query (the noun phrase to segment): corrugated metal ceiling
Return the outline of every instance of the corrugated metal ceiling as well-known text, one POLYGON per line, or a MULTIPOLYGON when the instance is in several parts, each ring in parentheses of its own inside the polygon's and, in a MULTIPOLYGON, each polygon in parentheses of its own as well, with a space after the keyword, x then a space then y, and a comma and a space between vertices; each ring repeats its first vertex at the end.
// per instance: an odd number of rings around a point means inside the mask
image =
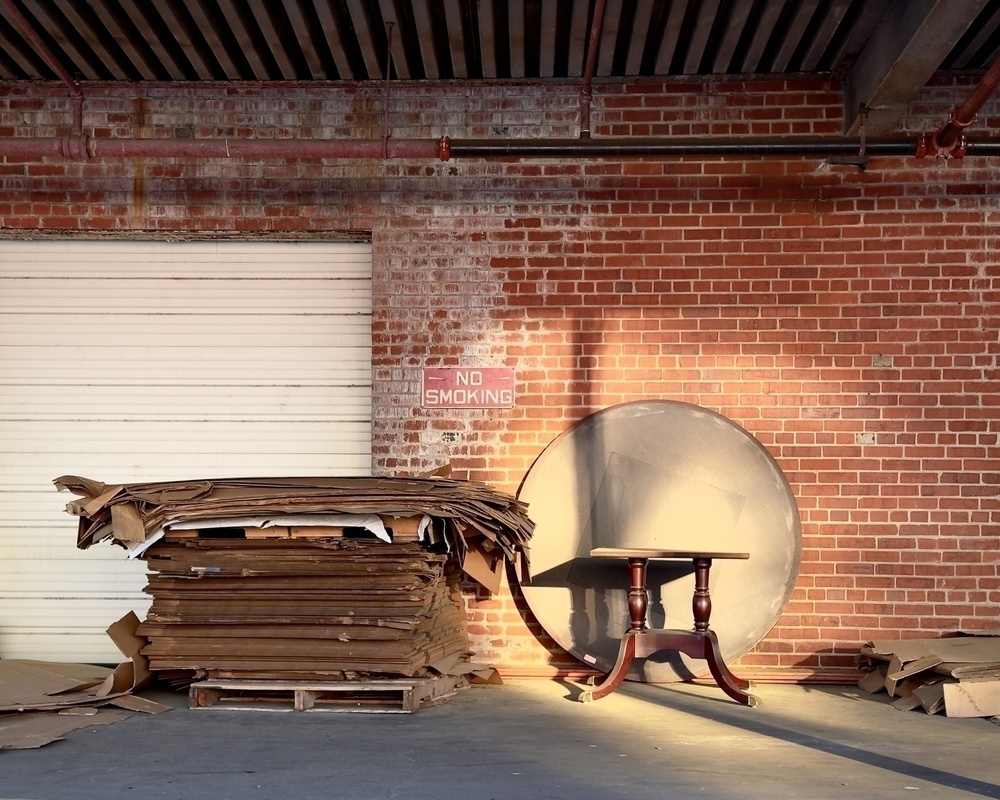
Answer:
POLYGON ((894 131, 907 106, 934 75, 961 73, 983 75, 1000 57, 1000 0, 0 0, 0 82, 30 80, 159 82, 194 81, 275 81, 494 80, 628 80, 645 77, 744 76, 820 76, 841 82, 845 107, 844 131, 855 132, 863 120, 870 134, 881 135, 894 131))
MULTIPOLYGON (((75 79, 85 81, 319 80, 323 81, 383 79, 391 41, 390 78, 415 80, 521 78, 559 79, 582 76, 596 0, 154 0, 5 0, 0 5, 0 80, 57 79, 57 74, 25 34, 17 18, 18 11, 75 79)), ((817 73, 844 77, 892 7, 891 0, 607 0, 594 77, 817 73)), ((984 70, 1000 52, 1000 1, 946 0, 951 14, 965 17, 966 30, 937 66, 945 70, 984 70)), ((941 3, 907 0, 910 14, 922 14, 941 3)))

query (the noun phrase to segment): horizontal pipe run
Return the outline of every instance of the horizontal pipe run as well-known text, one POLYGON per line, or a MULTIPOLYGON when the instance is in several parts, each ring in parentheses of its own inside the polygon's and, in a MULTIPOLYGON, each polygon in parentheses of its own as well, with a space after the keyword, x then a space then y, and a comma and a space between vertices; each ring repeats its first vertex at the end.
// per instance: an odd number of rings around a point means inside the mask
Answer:
MULTIPOLYGON (((916 156, 916 141, 912 139, 867 140, 863 155, 858 141, 834 137, 765 138, 656 138, 592 139, 486 140, 450 139, 450 151, 452 158, 487 157, 591 157, 614 156, 710 157, 731 156, 797 156, 823 158, 841 156, 869 157, 878 156, 916 156)), ((992 156, 1000 155, 1000 139, 969 144, 968 155, 992 156)))
MULTIPOLYGON (((487 139, 389 140, 207 139, 116 139, 70 136, 61 138, 0 138, 0 157, 10 160, 69 159, 178 158, 200 160, 273 160, 291 158, 326 159, 438 159, 442 161, 465 158, 634 157, 799 157, 826 158, 917 157, 916 139, 867 140, 862 154, 858 141, 839 137, 737 138, 621 138, 573 139, 487 139)), ((966 156, 1000 157, 1000 138, 968 143, 966 156)))
POLYGON ((0 140, 0 157, 28 159, 49 157, 81 160, 111 158, 168 158, 252 160, 266 160, 292 158, 327 159, 350 158, 387 158, 432 159, 441 157, 442 142, 433 140, 381 140, 213 139, 164 139, 122 138, 114 139, 77 136, 59 138, 10 138, 0 140))

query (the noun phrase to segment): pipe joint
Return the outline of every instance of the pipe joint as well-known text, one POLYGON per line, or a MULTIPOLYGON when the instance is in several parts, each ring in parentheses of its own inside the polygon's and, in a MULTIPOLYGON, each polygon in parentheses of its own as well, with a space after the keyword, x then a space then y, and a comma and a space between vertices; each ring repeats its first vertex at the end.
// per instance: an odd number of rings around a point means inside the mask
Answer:
POLYGON ((953 109, 950 116, 950 124, 956 128, 963 129, 973 124, 977 119, 974 113, 966 119, 961 118, 958 112, 958 109, 953 109))
POLYGON ((928 157, 962 159, 967 154, 968 142, 966 135, 960 128, 955 128, 947 125, 932 134, 922 134, 918 136, 916 149, 914 154, 917 159, 928 157))
POLYGON ((81 161, 85 161, 94 157, 95 153, 91 138, 81 134, 74 133, 66 136, 61 141, 60 149, 64 158, 81 161))
POLYGON ((451 142, 450 138, 446 136, 441 136, 437 142, 437 155, 440 161, 445 162, 450 160, 451 156, 451 142))

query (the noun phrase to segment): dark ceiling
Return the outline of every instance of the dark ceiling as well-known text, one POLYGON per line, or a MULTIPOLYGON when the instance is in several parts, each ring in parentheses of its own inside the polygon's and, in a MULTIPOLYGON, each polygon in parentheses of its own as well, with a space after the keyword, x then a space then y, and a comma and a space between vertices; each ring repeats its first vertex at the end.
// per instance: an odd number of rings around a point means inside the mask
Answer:
MULTIPOLYGON (((593 80, 662 76, 767 76, 818 75, 843 81, 845 109, 867 108, 870 133, 891 132, 908 103, 936 73, 982 73, 1000 56, 1000 0, 392 0, 0 0, 0 80, 138 81, 383 81, 388 64, 391 80, 578 80, 587 74, 589 43, 596 15, 599 47, 593 63, 593 80)), ((845 113, 845 132, 856 126, 857 114, 845 113)))

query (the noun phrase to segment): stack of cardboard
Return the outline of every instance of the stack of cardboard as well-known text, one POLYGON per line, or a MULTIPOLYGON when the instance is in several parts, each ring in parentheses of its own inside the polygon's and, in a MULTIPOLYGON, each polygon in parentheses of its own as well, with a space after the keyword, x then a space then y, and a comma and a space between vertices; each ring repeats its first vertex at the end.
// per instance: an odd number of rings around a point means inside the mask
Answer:
POLYGON ((864 644, 861 649, 861 665, 871 670, 859 682, 860 687, 872 693, 886 691, 893 699, 893 706, 902 709, 922 708, 928 713, 943 713, 950 717, 1000 717, 1000 635, 981 634, 971 635, 959 634, 935 639, 912 639, 897 641, 875 641, 864 644))
POLYGON ((151 642, 143 651, 155 672, 192 671, 201 676, 215 678, 335 678, 351 673, 412 676, 467 652, 468 646, 460 604, 458 571, 448 567, 446 556, 425 551, 419 544, 368 543, 351 540, 234 540, 159 542, 146 552, 151 573, 146 591, 153 596, 152 608, 138 632, 151 642))
POLYGON ((526 570, 525 548, 533 528, 522 503, 483 485, 443 478, 242 479, 110 486, 80 478, 63 476, 55 483, 81 496, 67 508, 79 517, 78 547, 109 539, 148 563, 152 606, 138 633, 150 642, 143 650, 153 671, 176 682, 203 679, 337 680, 468 672, 468 645, 460 586, 462 570, 495 592, 506 561, 526 570))

